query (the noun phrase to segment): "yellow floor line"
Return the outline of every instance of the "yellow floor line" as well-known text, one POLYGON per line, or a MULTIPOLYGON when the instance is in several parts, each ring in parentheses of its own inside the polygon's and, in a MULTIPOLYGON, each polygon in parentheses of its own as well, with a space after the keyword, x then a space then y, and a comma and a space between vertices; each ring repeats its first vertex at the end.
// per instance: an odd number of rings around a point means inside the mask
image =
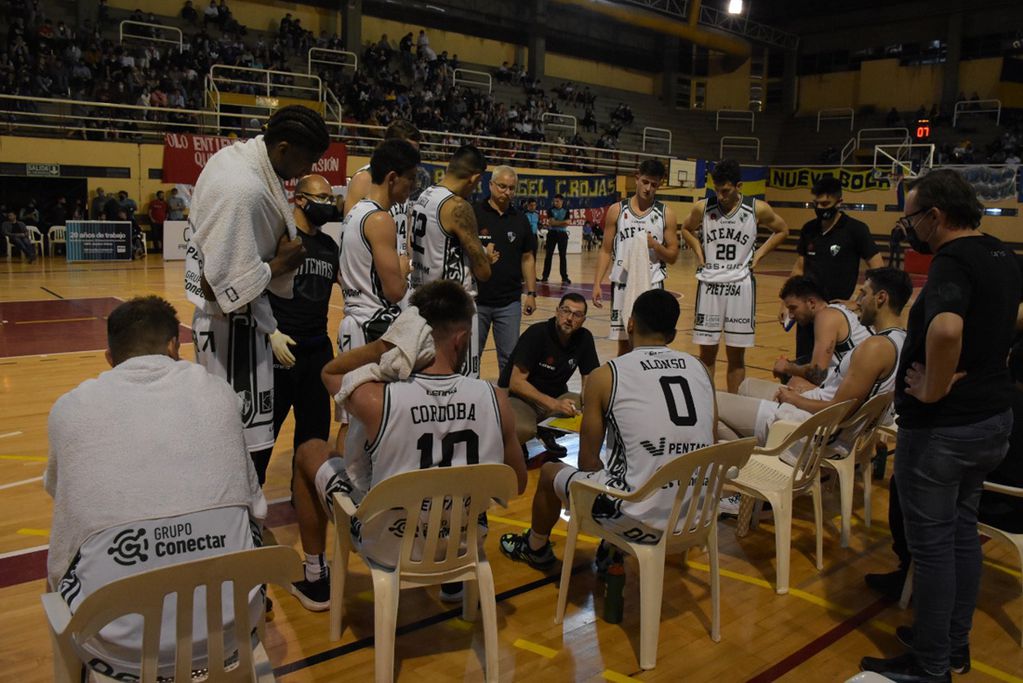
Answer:
POLYGON ((39 462, 47 462, 47 456, 34 456, 12 455, 0 455, 0 460, 22 461, 39 462))
MULTIPOLYGON (((531 524, 514 519, 496 516, 488 513, 487 517, 489 521, 510 525, 525 529, 529 529, 531 524)), ((578 534, 577 540, 595 544, 600 542, 601 539, 583 534, 578 534)), ((551 535, 563 537, 567 537, 567 532, 557 528, 551 530, 551 535)))
POLYGON ((94 320, 97 319, 94 315, 89 317, 82 317, 61 319, 39 320, 15 321, 15 325, 32 324, 43 324, 58 323, 82 321, 94 320))
POLYGON ((990 560, 984 560, 984 564, 996 570, 1017 578, 1021 578, 1021 572, 1012 568, 990 560))
POLYGON ((601 675, 604 679, 613 683, 625 683, 639 681, 640 679, 635 678, 610 670, 604 670, 601 675))
POLYGON ((22 529, 18 529, 16 533, 19 535, 47 537, 49 536, 49 529, 40 529, 24 528, 22 529))
POLYGON ((557 651, 553 649, 522 639, 518 639, 512 644, 516 647, 539 655, 549 659, 553 658, 557 655, 557 651))
POLYGON ((452 619, 449 619, 446 623, 447 627, 457 630, 466 632, 474 630, 474 623, 466 621, 460 617, 456 617, 452 619))
POLYGON ((980 672, 1007 683, 1023 683, 1023 678, 1018 677, 973 659, 971 662, 972 669, 980 672))

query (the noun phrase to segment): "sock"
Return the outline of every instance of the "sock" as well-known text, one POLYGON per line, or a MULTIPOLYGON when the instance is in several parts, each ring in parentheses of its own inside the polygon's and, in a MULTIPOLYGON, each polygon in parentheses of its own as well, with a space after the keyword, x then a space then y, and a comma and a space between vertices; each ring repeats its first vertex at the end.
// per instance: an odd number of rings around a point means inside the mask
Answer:
POLYGON ((547 543, 550 535, 541 535, 530 529, 528 533, 527 543, 531 551, 540 551, 547 543))
POLYGON ((305 560, 304 565, 306 581, 313 582, 319 580, 326 574, 326 567, 323 554, 311 554, 305 553, 305 560))

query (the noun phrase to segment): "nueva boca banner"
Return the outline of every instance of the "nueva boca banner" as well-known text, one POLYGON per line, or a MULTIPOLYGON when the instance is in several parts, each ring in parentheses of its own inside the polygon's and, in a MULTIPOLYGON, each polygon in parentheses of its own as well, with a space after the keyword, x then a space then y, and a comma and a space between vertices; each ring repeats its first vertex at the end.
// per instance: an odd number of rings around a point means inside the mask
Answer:
POLYGON ((796 189, 804 189, 809 191, 818 180, 825 176, 832 176, 837 177, 841 180, 844 191, 859 192, 873 190, 891 190, 891 182, 887 173, 876 175, 874 168, 862 169, 851 169, 839 167, 770 167, 767 185, 772 188, 789 190, 796 189))
MULTIPOLYGON (((222 148, 240 141, 226 137, 183 134, 166 134, 164 144, 162 180, 166 183, 193 185, 210 157, 222 148)), ((324 176, 332 185, 341 186, 346 184, 347 174, 347 153, 345 145, 339 142, 333 142, 320 160, 313 167, 312 172, 324 176)))

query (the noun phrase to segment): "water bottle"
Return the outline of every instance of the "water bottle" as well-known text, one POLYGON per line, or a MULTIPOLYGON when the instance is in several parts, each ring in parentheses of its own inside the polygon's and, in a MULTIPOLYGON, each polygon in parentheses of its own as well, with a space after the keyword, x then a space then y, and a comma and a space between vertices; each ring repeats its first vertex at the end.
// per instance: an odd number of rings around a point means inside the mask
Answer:
POLYGON ((604 619, 607 623, 616 624, 621 622, 623 617, 624 599, 625 571, 623 563, 615 562, 608 569, 605 581, 604 619))

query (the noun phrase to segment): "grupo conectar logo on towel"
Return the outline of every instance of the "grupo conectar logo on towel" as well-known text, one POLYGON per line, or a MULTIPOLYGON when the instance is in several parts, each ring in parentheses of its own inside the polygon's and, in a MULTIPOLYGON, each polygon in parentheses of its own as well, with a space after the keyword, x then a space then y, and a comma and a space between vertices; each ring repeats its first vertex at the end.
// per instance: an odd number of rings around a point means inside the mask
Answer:
POLYGON ((146 537, 146 529, 127 529, 120 532, 115 536, 113 544, 107 551, 113 558, 115 562, 123 566, 130 566, 148 560, 149 541, 146 537))

